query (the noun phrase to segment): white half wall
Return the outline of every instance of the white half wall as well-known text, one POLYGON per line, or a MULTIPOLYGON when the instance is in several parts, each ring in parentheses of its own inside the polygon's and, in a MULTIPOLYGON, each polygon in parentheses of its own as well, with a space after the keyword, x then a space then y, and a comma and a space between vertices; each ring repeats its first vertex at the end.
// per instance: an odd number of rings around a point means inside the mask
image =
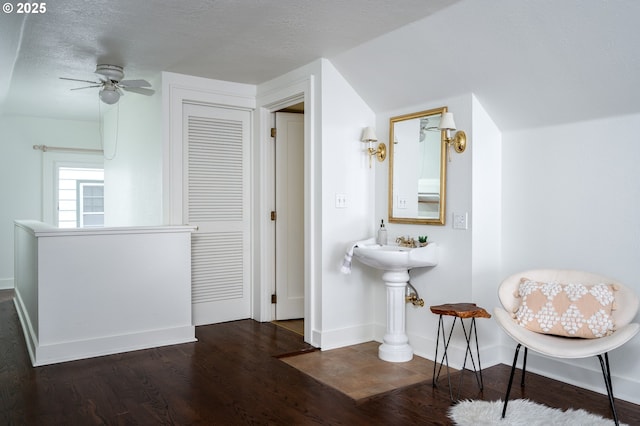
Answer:
POLYGON ((191 234, 193 227, 157 227, 78 229, 60 229, 35 221, 17 221, 15 226, 16 238, 16 307, 24 332, 28 350, 34 366, 49 364, 140 349, 195 341, 195 328, 192 324, 191 311, 191 234))

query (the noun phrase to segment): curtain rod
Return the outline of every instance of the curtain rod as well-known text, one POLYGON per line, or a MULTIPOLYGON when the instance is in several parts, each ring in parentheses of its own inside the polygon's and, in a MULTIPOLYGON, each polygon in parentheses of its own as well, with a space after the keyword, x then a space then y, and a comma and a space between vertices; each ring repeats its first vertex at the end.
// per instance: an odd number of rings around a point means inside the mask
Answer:
POLYGON ((74 148, 58 147, 42 145, 33 145, 33 150, 41 150, 42 152, 53 151, 74 152, 83 153, 104 154, 103 150, 96 149, 78 148, 74 148))

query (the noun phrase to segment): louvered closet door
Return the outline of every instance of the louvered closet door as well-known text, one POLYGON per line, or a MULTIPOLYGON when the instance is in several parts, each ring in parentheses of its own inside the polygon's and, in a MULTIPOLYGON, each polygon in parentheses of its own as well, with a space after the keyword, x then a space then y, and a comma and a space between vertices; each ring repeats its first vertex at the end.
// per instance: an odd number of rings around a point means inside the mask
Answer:
POLYGON ((194 325, 201 325, 246 318, 250 317, 249 250, 250 233, 249 210, 249 181, 250 111, 191 105, 184 105, 185 187, 185 217, 190 225, 197 225, 198 229, 192 237, 192 304, 194 325))

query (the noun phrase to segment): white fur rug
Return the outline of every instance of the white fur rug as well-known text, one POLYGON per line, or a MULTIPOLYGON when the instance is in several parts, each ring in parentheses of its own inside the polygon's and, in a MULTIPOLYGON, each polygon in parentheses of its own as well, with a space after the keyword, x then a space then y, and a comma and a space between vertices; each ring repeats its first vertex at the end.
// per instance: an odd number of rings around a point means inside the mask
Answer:
POLYGON ((509 401, 505 418, 501 419, 503 401, 491 401, 471 400, 461 401, 450 408, 449 416, 458 426, 487 426, 491 425, 510 426, 546 426, 550 425, 567 426, 609 426, 614 424, 613 419, 606 419, 581 409, 564 411, 535 403, 528 400, 518 399, 509 401))

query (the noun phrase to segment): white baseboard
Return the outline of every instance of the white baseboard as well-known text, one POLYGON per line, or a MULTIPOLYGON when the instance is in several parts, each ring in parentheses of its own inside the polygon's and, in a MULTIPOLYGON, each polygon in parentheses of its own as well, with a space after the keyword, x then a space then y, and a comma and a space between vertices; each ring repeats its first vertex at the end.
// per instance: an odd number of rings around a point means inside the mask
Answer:
POLYGON ((14 303, 24 335, 28 352, 33 365, 35 365, 35 350, 38 346, 37 335, 33 327, 22 300, 19 292, 15 292, 14 303))
MULTIPOLYGON (((530 351, 528 355, 527 366, 528 371, 559 381, 606 395, 606 391, 600 366, 596 357, 579 363, 553 358, 547 358, 530 351)), ((327 350, 362 343, 373 340, 381 342, 385 332, 385 327, 378 324, 340 329, 320 333, 316 332, 316 336, 322 344, 322 349, 327 350)), ((624 377, 622 372, 616 370, 615 364, 611 364, 614 394, 615 398, 636 404, 640 404, 640 395, 637 391, 640 386, 640 382, 624 377)), ((485 345, 481 347, 481 363, 483 369, 500 364, 511 366, 514 354, 515 344, 511 345, 494 344, 489 346, 485 345)), ((431 360, 435 359, 436 336, 428 337, 409 333, 408 336, 415 355, 431 360)), ((466 347, 464 341, 452 341, 448 349, 449 366, 459 370, 463 364, 466 347)), ((521 352, 517 368, 521 368, 523 350, 521 352)), ((442 346, 439 350, 439 357, 442 353, 442 346)), ((466 368, 471 368, 468 360, 466 368)))
POLYGON ((320 343, 320 348, 323 350, 328 350, 367 342, 373 340, 373 326, 369 324, 370 325, 365 325, 336 329, 322 332, 317 341, 320 343))
MULTIPOLYGON (((527 359, 527 371, 531 372, 605 395, 607 393, 601 368, 597 357, 592 357, 574 362, 570 359, 560 360, 562 359, 544 357, 530 350, 527 359)), ((619 399, 636 404, 640 404, 640 395, 637 391, 640 387, 640 382, 624 377, 624 371, 616 371, 616 365, 612 362, 611 367, 613 390, 615 399, 619 399)), ((502 351, 509 358, 502 362, 508 366, 512 366, 516 343, 512 345, 504 347, 502 351)), ((521 348, 518 361, 517 368, 522 368, 523 350, 521 348)))
MULTIPOLYGON (((413 349, 414 354, 423 358, 434 361, 435 357, 436 339, 437 335, 431 336, 424 336, 408 332, 409 343, 413 349)), ((464 362, 464 357, 466 350, 465 342, 452 339, 447 352, 449 360, 449 366, 455 369, 460 369, 464 362)), ((499 346, 494 346, 489 347, 485 345, 481 349, 481 364, 482 368, 487 368, 494 365, 502 363, 502 359, 499 346)), ((386 330, 384 325, 376 324, 374 327, 374 340, 382 342, 386 330)), ((442 343, 438 349, 438 357, 440 358, 443 353, 442 343)), ((472 368, 469 359, 467 362, 467 368, 472 368)), ((475 344, 472 351, 475 357, 475 344)))
MULTIPOLYGON (((435 361, 436 336, 428 337, 408 333, 409 341, 414 350, 414 354, 423 358, 430 360, 435 361)), ((455 369, 462 368, 466 351, 466 343, 463 341, 451 340, 447 352, 447 356, 449 360, 449 366, 455 369)), ((500 346, 496 345, 489 346, 485 345, 480 348, 480 362, 483 369, 499 364, 503 362, 500 346)), ((444 352, 442 341, 438 348, 438 361, 439 363, 444 352)), ((472 351, 475 360, 476 354, 475 343, 472 341, 472 351)), ((471 361, 467 358, 466 369, 472 369, 471 361)))
POLYGON ((0 278, 0 290, 14 289, 14 278, 12 277, 10 278, 0 278))
MULTIPOLYGON (((602 373, 598 359, 594 357, 576 362, 569 359, 565 360, 544 357, 530 350, 527 361, 527 371, 605 395, 607 394, 602 373)), ((612 363, 611 366, 614 398, 640 405, 640 395, 637 391, 640 386, 639 382, 624 376, 622 371, 616 371, 616 365, 612 363)), ((483 369, 499 364, 512 365, 516 343, 506 346, 498 344, 481 347, 481 363, 483 369)), ((433 360, 435 356, 435 339, 410 334, 409 339, 415 354, 427 359, 433 360)), ((460 370, 463 363, 465 351, 464 342, 452 341, 448 349, 449 366, 460 370)), ((524 350, 521 349, 517 366, 521 369, 524 350)), ((442 354, 442 348, 439 348, 439 358, 442 354)), ((470 368, 468 361, 466 368, 470 368)))
POLYGON ((112 336, 72 342, 67 342, 36 347, 34 366, 38 366, 89 358, 151 348, 198 341, 195 337, 195 326, 185 326, 168 329, 145 331, 126 335, 112 336))

